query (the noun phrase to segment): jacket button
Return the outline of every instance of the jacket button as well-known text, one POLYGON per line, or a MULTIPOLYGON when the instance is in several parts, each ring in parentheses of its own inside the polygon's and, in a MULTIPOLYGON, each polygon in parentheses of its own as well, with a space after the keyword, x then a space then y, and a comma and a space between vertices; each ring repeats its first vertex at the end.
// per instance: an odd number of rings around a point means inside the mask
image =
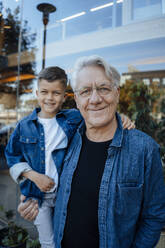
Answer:
POLYGON ((43 165, 44 161, 44 160, 41 161, 43 165))
POLYGON ((41 147, 41 150, 44 150, 44 147, 41 147))
POLYGON ((44 134, 45 133, 41 133, 42 137, 44 134))
POLYGON ((26 142, 29 142, 29 139, 27 137, 26 142))

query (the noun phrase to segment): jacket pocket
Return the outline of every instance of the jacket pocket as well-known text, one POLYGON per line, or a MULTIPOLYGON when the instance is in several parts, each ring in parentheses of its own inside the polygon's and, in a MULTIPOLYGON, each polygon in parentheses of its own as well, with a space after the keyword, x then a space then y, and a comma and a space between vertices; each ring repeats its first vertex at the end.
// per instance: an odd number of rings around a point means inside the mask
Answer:
POLYGON ((20 143, 22 144, 21 148, 24 155, 25 159, 29 164, 30 161, 30 164, 34 162, 34 158, 36 159, 38 155, 39 149, 37 142, 37 138, 32 136, 29 137, 25 136, 20 136, 20 143), (38 150, 37 148, 38 146, 38 150))
POLYGON ((117 183, 116 188, 117 193, 116 204, 116 214, 120 216, 123 219, 131 220, 133 218, 138 218, 138 215, 139 217, 141 207, 143 195, 143 184, 139 184, 134 182, 133 183, 129 182, 130 183, 117 183))

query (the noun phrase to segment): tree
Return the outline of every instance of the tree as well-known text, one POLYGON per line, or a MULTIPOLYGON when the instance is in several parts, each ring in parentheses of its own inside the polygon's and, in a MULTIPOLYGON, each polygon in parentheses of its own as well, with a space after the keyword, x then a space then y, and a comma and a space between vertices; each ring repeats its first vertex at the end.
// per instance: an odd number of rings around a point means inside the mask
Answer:
POLYGON ((154 138, 155 138, 155 132, 153 132, 157 126, 157 124, 155 120, 152 115, 152 105, 155 100, 149 89, 149 86, 146 85, 142 82, 137 82, 129 80, 126 80, 126 83, 121 87, 120 94, 120 100, 119 109, 121 113, 125 113, 127 115, 133 120, 134 120, 137 128, 147 133, 154 138))
POLYGON ((160 106, 161 111, 162 115, 161 119, 160 119, 158 127, 157 138, 159 141, 159 143, 161 147, 161 153, 162 159, 165 165, 165 98, 163 99, 162 100, 160 106))
POLYGON ((148 134, 156 140, 161 147, 161 151, 162 161, 165 162, 165 99, 163 98, 161 105, 160 110, 162 114, 162 118, 163 119, 159 120, 154 117, 154 110, 156 105, 159 100, 160 93, 157 88, 154 92, 154 87, 150 88, 150 86, 146 85, 142 82, 140 81, 126 80, 125 84, 121 87, 120 92, 119 111, 128 115, 131 119, 135 121, 136 127, 141 130, 148 134))
MULTIPOLYGON (((3 47, 1 52, 0 50, 0 54, 3 53, 6 57, 10 55, 17 54, 18 56, 18 48, 19 40, 20 26, 21 24, 19 18, 20 10, 19 6, 12 12, 10 8, 9 7, 6 11, 6 17, 1 16, 1 28, 3 31, 3 38, 1 42, 3 42, 3 47), (5 30, 5 26, 10 27, 10 28, 5 30)), ((25 19, 22 24, 22 34, 21 51, 25 52, 26 50, 26 56, 35 57, 35 50, 34 43, 36 38, 36 34, 28 35, 30 28, 28 27, 28 23, 25 19)), ((35 65, 34 59, 32 62, 22 63, 20 66, 20 74, 30 74, 34 75, 35 65)), ((12 76, 17 76, 17 65, 13 66, 7 66, 1 70, 2 79, 11 77, 12 76)), ((12 81, 12 82, 1 83, 0 86, 0 91, 3 92, 14 94, 16 93, 16 83, 12 81)), ((22 94, 28 92, 28 89, 31 87, 32 79, 29 79, 21 81, 20 86, 19 93, 22 94)), ((0 3, 0 11, 2 14, 3 7, 2 3, 0 3)))

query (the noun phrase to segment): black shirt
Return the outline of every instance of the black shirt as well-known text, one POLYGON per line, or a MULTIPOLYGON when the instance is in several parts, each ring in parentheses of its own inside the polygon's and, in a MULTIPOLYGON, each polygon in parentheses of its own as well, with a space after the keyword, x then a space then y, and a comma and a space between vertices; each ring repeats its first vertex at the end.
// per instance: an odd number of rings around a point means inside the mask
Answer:
POLYGON ((98 219, 98 205, 99 189, 107 155, 107 149, 111 141, 101 142, 93 142, 87 139, 86 135, 84 135, 83 140, 83 144, 80 155, 78 164, 73 176, 71 191, 71 193, 68 204, 66 221, 62 243, 62 248, 99 248, 99 242, 98 219))

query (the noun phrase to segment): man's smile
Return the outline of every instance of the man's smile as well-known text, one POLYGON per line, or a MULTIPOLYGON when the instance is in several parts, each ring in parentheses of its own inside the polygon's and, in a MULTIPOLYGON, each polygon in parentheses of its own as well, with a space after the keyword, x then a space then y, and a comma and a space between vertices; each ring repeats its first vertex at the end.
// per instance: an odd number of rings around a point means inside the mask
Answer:
POLYGON ((94 109, 90 108, 89 107, 88 111, 93 111, 94 112, 101 111, 107 108, 109 106, 104 106, 106 107, 96 108, 92 108, 94 109))

